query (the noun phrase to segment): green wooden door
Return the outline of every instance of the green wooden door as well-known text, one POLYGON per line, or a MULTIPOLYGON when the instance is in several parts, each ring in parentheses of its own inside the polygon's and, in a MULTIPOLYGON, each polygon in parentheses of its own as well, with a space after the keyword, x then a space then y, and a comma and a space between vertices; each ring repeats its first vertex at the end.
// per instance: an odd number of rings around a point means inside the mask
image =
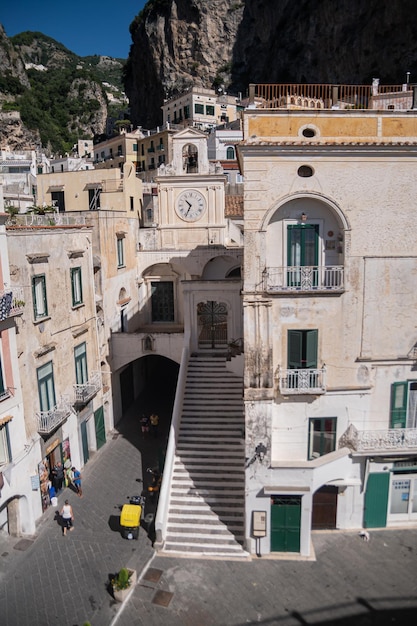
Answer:
POLYGON ((300 547, 301 504, 301 496, 274 496, 271 500, 271 552, 300 552, 300 547))
POLYGON ((371 473, 368 478, 365 496, 364 519, 364 528, 377 528, 386 527, 388 498, 390 475, 387 471, 386 473, 371 473))
POLYGON ((85 465, 88 462, 89 458, 88 438, 87 433, 87 426, 85 421, 83 421, 80 425, 81 433, 82 445, 83 457, 83 461, 85 465))
POLYGON ((102 406, 94 412, 96 440, 97 449, 100 449, 106 442, 106 437, 104 419, 104 410, 102 406))

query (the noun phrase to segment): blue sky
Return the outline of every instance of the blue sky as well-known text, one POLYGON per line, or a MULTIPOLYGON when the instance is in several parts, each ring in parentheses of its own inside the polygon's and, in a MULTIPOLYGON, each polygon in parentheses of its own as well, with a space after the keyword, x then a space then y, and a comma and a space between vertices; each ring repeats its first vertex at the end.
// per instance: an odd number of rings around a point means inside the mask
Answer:
POLYGON ((71 0, 64 2, 53 0, 6 0, 1 3, 0 14, 0 22, 4 28, 8 37, 26 31, 37 31, 49 36, 61 43, 71 51, 80 56, 85 56, 97 54, 121 58, 127 58, 132 41, 129 30, 130 24, 146 3, 146 0, 71 0))

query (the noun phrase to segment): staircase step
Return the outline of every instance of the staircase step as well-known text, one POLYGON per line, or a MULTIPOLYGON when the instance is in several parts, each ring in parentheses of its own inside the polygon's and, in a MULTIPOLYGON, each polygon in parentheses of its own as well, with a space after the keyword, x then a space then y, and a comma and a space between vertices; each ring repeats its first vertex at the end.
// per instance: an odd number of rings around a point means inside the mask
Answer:
POLYGON ((245 474, 244 470, 245 454, 244 436, 245 428, 242 378, 227 370, 225 354, 204 353, 190 357, 184 392, 182 413, 172 474, 166 538, 163 552, 228 557, 244 557, 249 555, 243 550, 245 515, 245 474))

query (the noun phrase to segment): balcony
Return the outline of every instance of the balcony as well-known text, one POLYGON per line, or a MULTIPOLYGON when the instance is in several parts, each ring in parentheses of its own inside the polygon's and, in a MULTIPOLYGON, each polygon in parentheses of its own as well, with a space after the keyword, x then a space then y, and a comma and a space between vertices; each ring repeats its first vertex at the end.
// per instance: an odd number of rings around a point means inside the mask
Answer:
POLYGON ((263 278, 264 290, 269 293, 343 293, 345 288, 344 283, 344 266, 284 266, 282 267, 270 267, 265 269, 263 273, 263 278))
POLYGON ((400 428, 381 430, 358 430, 351 424, 339 440, 339 447, 348 447, 353 451, 359 453, 370 453, 375 454, 380 453, 385 454, 403 452, 417 452, 417 429, 413 428, 400 428))
POLYGON ((48 411, 43 411, 36 413, 38 428, 37 427, 38 433, 42 436, 49 435, 54 431, 68 418, 71 413, 71 405, 68 397, 62 397, 59 403, 54 406, 53 408, 48 411))
POLYGON ((23 288, 15 286, 10 289, 1 291, 0 292, 0 321, 4 320, 8 318, 22 313, 25 305, 23 298, 23 288))
POLYGON ((100 390, 101 386, 101 372, 93 372, 91 377, 86 383, 80 384, 75 384, 74 387, 75 397, 74 404, 83 405, 87 404, 96 394, 100 390))
POLYGON ((249 100, 252 107, 267 109, 351 109, 362 109, 385 110, 396 109, 409 110, 412 106, 412 85, 380 85, 379 81, 369 85, 311 84, 249 84, 249 100))
POLYGON ((290 369, 286 370, 278 368, 276 376, 280 393, 285 396, 292 395, 300 395, 304 394, 319 395, 326 393, 326 367, 319 369, 290 369))

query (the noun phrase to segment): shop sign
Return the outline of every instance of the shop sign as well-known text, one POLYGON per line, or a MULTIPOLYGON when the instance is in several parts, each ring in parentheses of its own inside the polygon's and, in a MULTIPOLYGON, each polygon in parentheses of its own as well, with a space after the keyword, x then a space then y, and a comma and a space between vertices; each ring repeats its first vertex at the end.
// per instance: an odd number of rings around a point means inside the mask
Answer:
POLYGON ((58 446, 60 442, 59 439, 55 439, 46 449, 45 454, 47 456, 58 446))
POLYGON ((31 487, 34 491, 39 489, 40 487, 40 479, 38 474, 36 475, 31 476, 31 487))

